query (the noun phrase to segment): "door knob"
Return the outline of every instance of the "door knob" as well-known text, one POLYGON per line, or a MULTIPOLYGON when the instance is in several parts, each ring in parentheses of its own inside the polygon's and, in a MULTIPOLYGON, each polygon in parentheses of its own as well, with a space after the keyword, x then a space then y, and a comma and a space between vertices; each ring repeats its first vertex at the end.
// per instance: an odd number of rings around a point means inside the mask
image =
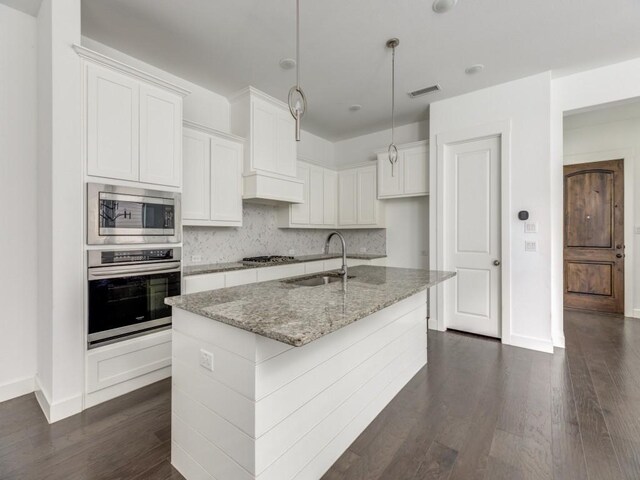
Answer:
POLYGON ((617 254, 616 255, 617 258, 622 258, 623 256, 623 254, 619 253, 617 254))
POLYGON ((500 260, 494 260, 493 263, 494 266, 500 266, 501 263, 500 260))

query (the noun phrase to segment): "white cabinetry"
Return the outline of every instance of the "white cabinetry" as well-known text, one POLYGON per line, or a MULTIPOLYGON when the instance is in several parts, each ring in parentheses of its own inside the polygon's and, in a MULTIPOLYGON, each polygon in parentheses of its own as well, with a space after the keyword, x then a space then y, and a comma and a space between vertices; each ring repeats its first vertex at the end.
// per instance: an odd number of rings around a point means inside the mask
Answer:
POLYGON ((420 196, 428 195, 429 186, 428 175, 428 142, 417 142, 398 146, 399 155, 397 164, 392 170, 387 151, 378 152, 378 199, 420 196))
POLYGON ((185 122, 183 138, 184 189, 182 201, 183 205, 183 225, 220 226, 242 226, 242 172, 243 140, 190 122, 185 122))
POLYGON ((249 87, 230 98, 231 128, 234 134, 247 138, 248 142, 244 154, 244 199, 264 203, 303 203, 303 184, 297 177, 296 164, 297 148, 295 138, 295 124, 289 112, 287 105, 251 87, 249 87))
POLYGON ((83 59, 84 85, 85 150, 87 165, 87 174, 90 176, 180 188, 182 179, 182 98, 188 91, 80 46, 73 47, 83 59))
POLYGON ((298 177, 303 183, 303 203, 281 208, 279 212, 279 227, 284 228, 335 228, 337 212, 337 172, 315 165, 300 161, 298 161, 298 177))
POLYGON ((376 194, 376 166, 362 166, 343 170, 338 173, 338 225, 342 227, 355 228, 384 228, 384 209, 378 200, 376 194))

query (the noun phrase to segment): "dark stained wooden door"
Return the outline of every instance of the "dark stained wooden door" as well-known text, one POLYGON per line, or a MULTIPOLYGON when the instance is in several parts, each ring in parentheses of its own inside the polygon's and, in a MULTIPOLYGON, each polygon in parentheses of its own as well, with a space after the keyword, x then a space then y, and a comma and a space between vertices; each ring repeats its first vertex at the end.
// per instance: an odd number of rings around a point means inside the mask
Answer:
POLYGON ((610 313, 624 313, 624 198, 623 160, 607 161, 564 166, 564 307, 610 313))

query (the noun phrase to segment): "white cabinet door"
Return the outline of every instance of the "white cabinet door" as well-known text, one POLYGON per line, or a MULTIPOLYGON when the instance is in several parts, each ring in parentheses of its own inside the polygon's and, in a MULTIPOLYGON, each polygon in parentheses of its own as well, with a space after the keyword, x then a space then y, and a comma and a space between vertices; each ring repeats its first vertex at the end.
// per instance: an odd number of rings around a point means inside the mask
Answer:
POLYGON ((398 161, 393 170, 388 158, 388 153, 384 153, 378 154, 378 196, 382 197, 402 195, 403 191, 403 175, 402 168, 404 164, 403 160, 404 154, 403 152, 399 152, 398 161))
POLYGON ((405 150, 402 156, 402 170, 400 173, 403 179, 403 193, 407 195, 428 194, 428 153, 426 145, 405 150))
POLYGON ((337 189, 338 183, 338 176, 336 172, 325 169, 324 172, 324 225, 336 225, 337 221, 337 203, 338 193, 337 189))
POLYGON ((177 95, 151 86, 141 85, 140 90, 140 182, 179 187, 181 183, 182 157, 182 99, 177 95))
POLYGON ((339 173, 338 186, 339 190, 338 194, 339 200, 338 204, 339 204, 338 216, 340 225, 353 225, 357 224, 357 210, 358 206, 357 191, 358 179, 357 170, 346 170, 339 173))
POLYGON ((309 223, 313 225, 324 225, 324 169, 320 167, 311 166, 309 172, 309 223))
POLYGON ((137 180, 139 168, 139 82, 127 76, 96 65, 87 64, 87 171, 89 175, 126 180, 137 180))
POLYGON ((303 192, 304 203, 291 205, 291 224, 308 225, 309 223, 309 216, 310 212, 309 205, 309 193, 310 173, 310 169, 307 164, 299 163, 297 169, 297 179, 304 181, 303 192))
POLYGON ((271 105, 266 102, 257 99, 253 99, 251 103, 252 113, 252 152, 252 168, 260 170, 264 170, 272 172, 277 172, 278 166, 277 156, 278 130, 278 111, 271 105))
POLYGON ((184 277, 185 290, 184 294, 188 294, 211 290, 220 289, 225 287, 225 273, 213 273, 211 274, 195 275, 184 277))
POLYGON ((224 139, 212 137, 211 144, 211 163, 210 174, 211 192, 210 217, 212 221, 229 222, 242 222, 242 172, 243 148, 241 144, 224 139))
POLYGON ((202 133, 185 129, 183 136, 183 184, 182 204, 184 220, 210 220, 210 137, 202 133))
POLYGON ((277 159, 276 172, 280 174, 292 177, 296 177, 297 149, 297 143, 295 139, 295 123, 289 111, 284 111, 274 107, 278 111, 277 116, 277 159))
POLYGON ((248 269, 244 270, 233 271, 225 273, 225 287, 229 287, 248 284, 255 283, 257 280, 257 276, 256 269, 248 269))
POLYGON ((281 279, 305 274, 305 267, 303 263, 298 264, 284 265, 280 266, 261 268, 257 268, 257 281, 260 282, 281 279))
POLYGON ((357 223, 360 225, 375 225, 377 222, 377 205, 376 182, 376 166, 360 168, 357 171, 357 223))

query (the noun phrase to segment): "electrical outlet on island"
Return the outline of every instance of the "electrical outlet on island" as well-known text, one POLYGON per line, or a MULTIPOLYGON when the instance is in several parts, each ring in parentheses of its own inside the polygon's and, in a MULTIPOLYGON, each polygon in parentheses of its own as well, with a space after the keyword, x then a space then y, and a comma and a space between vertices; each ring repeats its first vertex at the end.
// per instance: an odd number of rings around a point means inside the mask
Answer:
POLYGON ((191 262, 194 263, 198 263, 202 262, 202 256, 200 255, 192 255, 191 258, 191 262))

